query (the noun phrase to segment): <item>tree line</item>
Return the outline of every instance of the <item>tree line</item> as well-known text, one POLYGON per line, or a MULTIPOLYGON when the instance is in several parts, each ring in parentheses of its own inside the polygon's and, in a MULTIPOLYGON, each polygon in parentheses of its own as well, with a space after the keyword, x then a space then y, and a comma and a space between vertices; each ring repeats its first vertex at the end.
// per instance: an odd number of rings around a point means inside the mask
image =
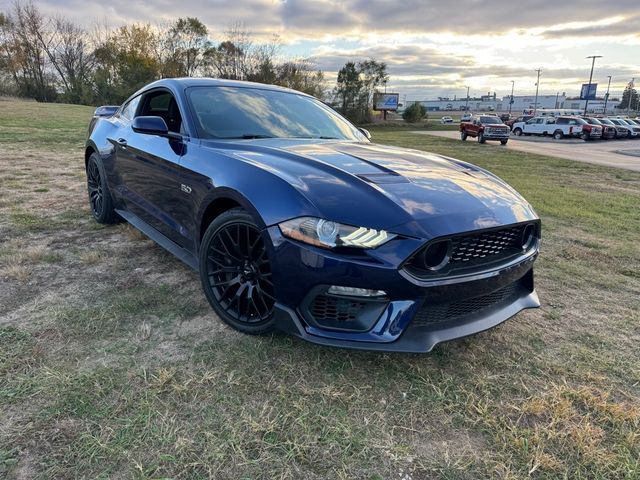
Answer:
POLYGON ((219 42, 213 41, 207 27, 196 17, 179 18, 172 23, 162 24, 135 23, 115 28, 97 24, 90 28, 85 28, 64 17, 44 15, 33 2, 17 0, 7 12, 0 12, 0 94, 31 98, 43 102, 61 102, 93 105, 122 103, 130 94, 150 82, 160 78, 199 76, 251 81, 283 86, 304 92, 325 100, 330 97, 337 109, 356 122, 369 121, 374 92, 389 80, 386 64, 373 59, 347 62, 339 72, 335 88, 328 88, 324 74, 308 59, 282 56, 282 46, 277 36, 266 42, 255 42, 248 31, 239 23, 232 25, 219 42))
POLYGON ((0 94, 11 94, 47 102, 55 101, 89 104, 120 103, 137 89, 158 78, 194 76, 202 76, 253 81, 280 85, 302 91, 321 98, 324 96, 324 74, 307 59, 284 59, 280 54, 281 45, 277 37, 266 43, 253 42, 249 33, 239 24, 231 26, 220 43, 211 40, 207 27, 195 17, 180 18, 167 25, 132 24, 113 29, 99 25, 86 29, 65 18, 45 16, 33 3, 17 2, 8 13, 0 13, 0 94))

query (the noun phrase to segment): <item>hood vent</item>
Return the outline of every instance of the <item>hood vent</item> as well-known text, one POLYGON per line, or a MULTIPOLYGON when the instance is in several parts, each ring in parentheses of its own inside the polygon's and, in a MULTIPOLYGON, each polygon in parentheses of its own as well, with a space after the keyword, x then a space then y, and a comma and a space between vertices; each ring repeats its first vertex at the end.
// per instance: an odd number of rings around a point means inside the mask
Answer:
POLYGON ((356 175, 360 178, 371 183, 378 184, 391 184, 406 183, 410 183, 410 180, 403 176, 396 173, 373 173, 369 174, 362 174, 356 175))

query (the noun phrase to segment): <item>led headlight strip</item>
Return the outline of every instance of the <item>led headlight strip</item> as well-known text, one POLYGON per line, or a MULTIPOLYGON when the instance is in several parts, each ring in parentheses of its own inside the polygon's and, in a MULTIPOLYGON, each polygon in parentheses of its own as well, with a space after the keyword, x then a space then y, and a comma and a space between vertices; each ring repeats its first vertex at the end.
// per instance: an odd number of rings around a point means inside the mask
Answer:
POLYGON ((375 248, 387 242, 397 235, 385 231, 342 224, 323 219, 312 217, 301 217, 278 224, 281 232, 287 237, 324 248, 332 248, 341 246, 366 249, 367 248, 375 248))

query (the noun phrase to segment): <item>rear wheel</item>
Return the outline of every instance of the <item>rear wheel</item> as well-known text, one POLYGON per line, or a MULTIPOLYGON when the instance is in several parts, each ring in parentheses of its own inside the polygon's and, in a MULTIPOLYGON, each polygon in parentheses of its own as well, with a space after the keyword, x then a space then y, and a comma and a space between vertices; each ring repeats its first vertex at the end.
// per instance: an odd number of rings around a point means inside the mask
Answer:
POLYGON ((91 211, 94 218, 98 223, 107 224, 117 223, 118 217, 113 206, 113 202, 106 179, 106 175, 102 160, 98 154, 93 153, 88 160, 86 172, 87 178, 87 187, 91 211))
POLYGON ((211 305, 221 319, 234 328, 244 333, 253 334, 267 333, 273 329, 275 299, 270 260, 261 230, 250 215, 242 209, 236 208, 222 214, 213 221, 206 231, 200 249, 200 277, 205 294, 211 305))
POLYGON ((553 138, 557 140, 559 140, 563 138, 564 136, 563 132, 560 130, 558 130, 554 132, 553 138))
POLYGON ((521 136, 523 132, 521 128, 515 128, 513 131, 513 133, 517 136, 521 136))

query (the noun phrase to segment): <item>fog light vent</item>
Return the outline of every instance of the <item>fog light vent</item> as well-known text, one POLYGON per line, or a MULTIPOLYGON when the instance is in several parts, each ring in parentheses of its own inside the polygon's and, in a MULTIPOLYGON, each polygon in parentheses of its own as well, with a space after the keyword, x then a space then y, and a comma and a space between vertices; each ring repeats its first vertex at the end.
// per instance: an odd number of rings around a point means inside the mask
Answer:
POLYGON ((379 290, 374 290, 361 288, 338 286, 331 286, 328 291, 329 294, 344 296, 365 297, 382 297, 386 296, 386 292, 379 290))

